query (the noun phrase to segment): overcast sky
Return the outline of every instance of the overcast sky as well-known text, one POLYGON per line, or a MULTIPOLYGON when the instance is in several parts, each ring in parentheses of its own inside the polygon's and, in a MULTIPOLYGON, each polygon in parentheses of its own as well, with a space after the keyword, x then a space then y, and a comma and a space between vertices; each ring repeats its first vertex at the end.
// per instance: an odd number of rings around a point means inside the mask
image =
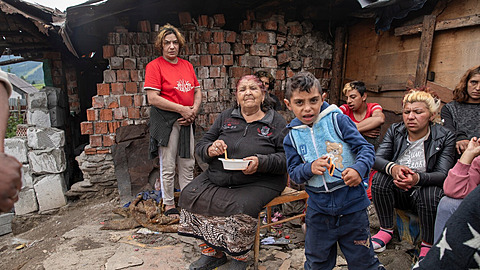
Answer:
POLYGON ((85 2, 88 0, 24 0, 24 1, 33 3, 37 3, 47 7, 56 8, 62 11, 65 11, 67 7, 68 7, 80 4, 85 2))

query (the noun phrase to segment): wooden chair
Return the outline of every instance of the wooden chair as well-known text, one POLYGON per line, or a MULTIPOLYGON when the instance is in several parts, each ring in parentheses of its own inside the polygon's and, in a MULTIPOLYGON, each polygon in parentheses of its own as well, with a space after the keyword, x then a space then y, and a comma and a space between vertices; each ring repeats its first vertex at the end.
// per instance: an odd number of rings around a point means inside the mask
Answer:
POLYGON ((304 191, 298 191, 288 187, 286 187, 279 197, 277 197, 270 201, 265 207, 267 210, 267 224, 262 224, 262 219, 259 213, 254 246, 254 269, 258 269, 258 261, 260 245, 260 230, 264 228, 268 228, 275 225, 280 224, 296 219, 300 218, 305 217, 304 213, 300 214, 271 223, 271 207, 277 205, 289 202, 301 200, 307 201, 309 195, 304 191))

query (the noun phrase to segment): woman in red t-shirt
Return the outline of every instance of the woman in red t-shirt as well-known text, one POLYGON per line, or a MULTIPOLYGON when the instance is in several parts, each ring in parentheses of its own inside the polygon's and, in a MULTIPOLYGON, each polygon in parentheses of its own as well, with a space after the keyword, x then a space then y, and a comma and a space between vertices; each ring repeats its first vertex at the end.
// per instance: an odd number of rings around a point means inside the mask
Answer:
POLYGON ((165 215, 171 215, 179 218, 179 211, 175 208, 174 195, 174 181, 177 170, 179 183, 181 189, 193 180, 194 161, 194 151, 193 124, 199 109, 202 97, 200 86, 191 63, 178 57, 179 51, 185 45, 185 40, 177 28, 167 23, 161 28, 154 46, 160 51, 161 55, 146 65, 144 89, 147 93, 148 103, 152 105, 150 113, 150 157, 158 155, 160 160, 160 177, 163 202, 165 206, 165 215))

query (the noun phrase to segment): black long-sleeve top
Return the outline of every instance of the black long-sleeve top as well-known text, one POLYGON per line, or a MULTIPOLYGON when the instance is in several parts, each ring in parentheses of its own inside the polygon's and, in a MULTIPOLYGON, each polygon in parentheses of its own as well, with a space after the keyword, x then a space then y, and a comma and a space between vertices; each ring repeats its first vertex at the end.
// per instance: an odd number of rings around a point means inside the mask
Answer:
POLYGON ((209 167, 205 173, 211 182, 219 186, 252 185, 268 187, 281 192, 284 188, 286 183, 286 162, 285 153, 283 147, 283 140, 287 131, 286 126, 286 122, 283 117, 272 109, 267 111, 265 116, 260 120, 251 123, 247 123, 241 114, 239 109, 228 109, 220 114, 209 130, 197 144, 195 150, 198 155, 203 161, 208 163, 209 167), (222 163, 217 157, 210 157, 208 154, 208 148, 217 139, 223 140, 227 145, 228 158, 233 158, 240 159, 250 156, 257 156, 259 161, 257 172, 251 175, 246 175, 241 171, 234 171, 224 170, 222 163))

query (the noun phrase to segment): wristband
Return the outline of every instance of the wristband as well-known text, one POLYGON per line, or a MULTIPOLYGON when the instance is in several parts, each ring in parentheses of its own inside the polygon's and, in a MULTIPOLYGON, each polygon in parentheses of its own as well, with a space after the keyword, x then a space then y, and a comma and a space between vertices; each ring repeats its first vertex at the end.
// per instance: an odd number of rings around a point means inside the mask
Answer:
POLYGON ((387 163, 385 170, 387 174, 391 176, 392 174, 392 170, 395 165, 398 165, 393 162, 388 162, 390 163, 387 163))

